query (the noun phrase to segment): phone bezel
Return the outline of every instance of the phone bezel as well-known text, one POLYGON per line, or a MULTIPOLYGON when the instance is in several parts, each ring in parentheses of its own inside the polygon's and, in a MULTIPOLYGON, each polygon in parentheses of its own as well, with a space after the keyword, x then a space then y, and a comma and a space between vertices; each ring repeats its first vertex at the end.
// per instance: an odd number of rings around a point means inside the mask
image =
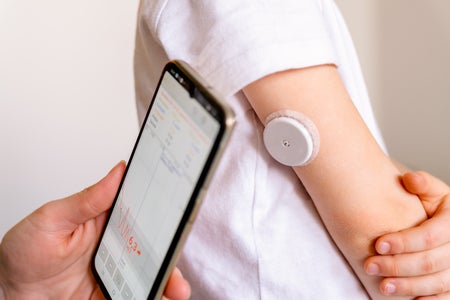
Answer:
MULTIPOLYGON (((200 93, 209 102, 207 102, 216 112, 214 116, 220 125, 218 133, 213 143, 211 150, 199 176, 185 210, 159 270, 151 288, 147 299, 159 299, 162 295, 169 276, 175 265, 177 256, 181 249, 190 230, 191 226, 204 195, 201 191, 206 191, 213 173, 217 165, 217 162, 223 151, 235 122, 233 111, 213 90, 186 62, 175 60, 167 63, 162 72, 153 96, 138 135, 131 154, 123 177, 120 184, 111 208, 114 208, 126 177, 130 166, 133 162, 134 155, 141 138, 145 125, 152 109, 155 98, 161 85, 165 73, 168 72, 173 76, 173 71, 180 76, 185 84, 184 87, 189 91, 190 95, 200 93)), ((95 259, 97 256, 100 243, 106 229, 106 224, 100 237, 93 256, 91 264, 92 272, 104 295, 107 299, 111 298, 95 267, 95 259)), ((105 224, 109 223, 111 216, 110 212, 105 224)))

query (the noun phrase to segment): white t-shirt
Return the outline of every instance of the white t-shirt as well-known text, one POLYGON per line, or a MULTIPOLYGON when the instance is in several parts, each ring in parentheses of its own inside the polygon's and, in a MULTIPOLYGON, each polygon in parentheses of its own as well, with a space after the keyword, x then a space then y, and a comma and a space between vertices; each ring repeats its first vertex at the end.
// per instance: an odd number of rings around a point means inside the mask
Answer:
POLYGON ((264 76, 277 71, 329 63, 335 63, 354 102, 371 131, 382 146, 382 140, 376 125, 354 48, 340 13, 332 0, 267 0, 253 1, 231 0, 206 0, 202 1, 184 0, 142 0, 139 12, 135 59, 137 106, 141 122, 147 108, 163 66, 170 59, 181 59, 189 63, 220 93, 226 98, 236 113, 237 125, 182 253, 179 265, 191 285, 193 299, 367 299, 367 295, 345 260, 330 238, 317 213, 309 196, 292 170, 275 162, 267 153, 262 142, 262 127, 241 90, 246 85, 264 76))

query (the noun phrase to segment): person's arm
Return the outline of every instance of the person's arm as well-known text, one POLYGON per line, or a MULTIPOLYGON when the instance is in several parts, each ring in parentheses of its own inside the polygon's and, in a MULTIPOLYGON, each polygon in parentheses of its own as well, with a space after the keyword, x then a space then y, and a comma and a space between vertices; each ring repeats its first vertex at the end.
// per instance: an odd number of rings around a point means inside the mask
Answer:
POLYGON ((401 177, 403 185, 407 191, 419 196, 429 218, 419 226, 396 232, 387 234, 376 240, 375 247, 379 255, 368 258, 365 263, 365 268, 368 273, 375 276, 385 276, 380 285, 381 290, 390 291, 396 295, 437 295, 441 298, 450 298, 450 231, 450 188, 447 184, 425 172, 419 171, 417 172, 408 172, 401 177))
POLYGON ((294 167, 294 170, 310 194, 327 229, 373 299, 384 299, 378 288, 380 278, 367 275, 363 268, 364 259, 374 254, 373 248, 375 239, 385 233, 398 231, 415 225, 426 219, 426 214, 419 200, 414 196, 406 192, 399 181, 399 171, 379 147, 352 102, 334 65, 322 65, 308 68, 289 70, 273 74, 256 81, 244 88, 244 92, 255 111, 262 121, 271 113, 286 109, 301 112, 312 120, 317 127, 320 135, 320 150, 314 161, 303 167, 294 167))

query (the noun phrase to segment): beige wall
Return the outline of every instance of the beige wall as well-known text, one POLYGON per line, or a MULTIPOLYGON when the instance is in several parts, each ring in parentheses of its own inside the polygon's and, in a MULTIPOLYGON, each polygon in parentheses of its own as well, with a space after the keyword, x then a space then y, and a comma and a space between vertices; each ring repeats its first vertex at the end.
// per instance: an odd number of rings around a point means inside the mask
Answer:
POLYGON ((0 240, 5 231, 27 214, 45 202, 73 193, 93 183, 104 175, 113 164, 128 157, 137 133, 137 123, 134 101, 132 63, 135 23, 138 0, 86 0, 72 1, 43 0, 39 1, 0 1, 0 146, 0 240))
POLYGON ((450 183, 450 22, 448 16, 450 12, 450 1, 444 0, 337 0, 348 23, 360 56, 361 62, 378 120, 389 149, 392 156, 412 168, 428 170, 450 183))
MULTIPOLYGON (((23 216, 45 202, 74 192, 96 181, 118 160, 127 158, 138 129, 133 99, 132 58, 135 21, 138 0, 127 1, 109 0, 66 2, 51 0, 36 1, 0 1, 0 134, 1 138, 0 173, 0 236, 23 216)), ((411 166, 429 170, 450 182, 450 86, 449 82, 450 62, 450 22, 448 16, 450 0, 338 0, 348 20, 356 42, 368 84, 382 128, 392 154, 411 166)))

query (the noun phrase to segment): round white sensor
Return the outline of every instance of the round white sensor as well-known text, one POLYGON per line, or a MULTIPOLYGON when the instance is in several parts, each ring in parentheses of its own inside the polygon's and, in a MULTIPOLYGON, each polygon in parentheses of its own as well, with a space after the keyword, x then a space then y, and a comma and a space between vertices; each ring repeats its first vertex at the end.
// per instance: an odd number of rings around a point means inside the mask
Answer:
POLYGON ((265 146, 268 151, 274 159, 283 164, 289 166, 300 166, 305 165, 313 158, 314 152, 314 138, 306 126, 298 120, 290 117, 281 116, 273 119, 267 123, 263 133, 263 138, 265 146))

